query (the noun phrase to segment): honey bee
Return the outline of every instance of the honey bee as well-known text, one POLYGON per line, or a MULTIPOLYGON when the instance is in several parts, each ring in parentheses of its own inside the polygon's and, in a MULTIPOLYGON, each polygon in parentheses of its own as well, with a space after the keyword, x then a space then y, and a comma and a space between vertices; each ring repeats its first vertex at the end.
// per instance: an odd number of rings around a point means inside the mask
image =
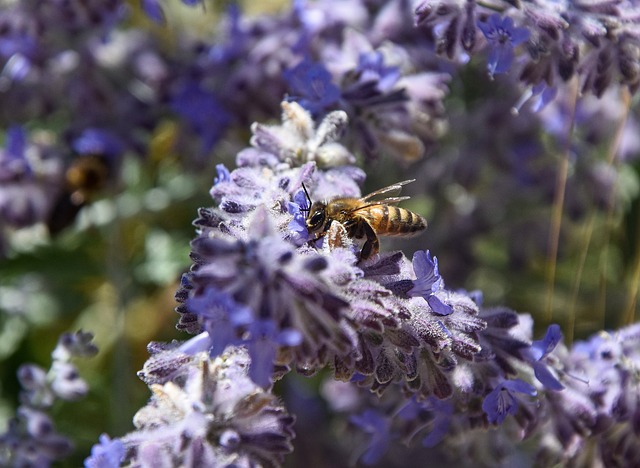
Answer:
POLYGON ((416 180, 410 179, 382 188, 361 198, 343 197, 335 198, 327 202, 314 202, 309 209, 306 219, 306 226, 315 241, 325 235, 334 221, 341 223, 349 237, 359 239, 366 238, 359 257, 364 260, 379 252, 379 242, 378 235, 385 236, 411 236, 427 228, 427 221, 421 216, 406 209, 397 207, 393 205, 411 197, 405 196, 397 197, 403 186, 416 180))

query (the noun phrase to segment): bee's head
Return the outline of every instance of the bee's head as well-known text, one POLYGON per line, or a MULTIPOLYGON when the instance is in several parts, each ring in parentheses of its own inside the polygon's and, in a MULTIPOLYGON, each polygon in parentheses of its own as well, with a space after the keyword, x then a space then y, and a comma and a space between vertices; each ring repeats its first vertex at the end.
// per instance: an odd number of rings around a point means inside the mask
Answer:
POLYGON ((306 225, 308 230, 310 234, 320 234, 324 229, 326 218, 326 204, 322 202, 314 202, 309 210, 308 215, 306 219, 306 225))

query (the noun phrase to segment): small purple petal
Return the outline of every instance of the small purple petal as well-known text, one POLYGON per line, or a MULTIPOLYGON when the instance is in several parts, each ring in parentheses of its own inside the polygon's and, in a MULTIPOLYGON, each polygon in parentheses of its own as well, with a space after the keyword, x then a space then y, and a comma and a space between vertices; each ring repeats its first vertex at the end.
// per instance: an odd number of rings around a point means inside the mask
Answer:
POLYGON ((158 0, 141 0, 141 5, 142 9, 149 18, 155 22, 162 25, 166 23, 165 15, 163 9, 158 0))
POLYGON ((536 378, 549 390, 559 391, 565 388, 551 372, 548 367, 548 366, 543 363, 538 361, 532 364, 536 378))
POLYGON ((524 42, 529 39, 530 35, 530 31, 525 28, 515 28, 512 32, 511 37, 511 41, 514 46, 518 45, 524 42))
POLYGON ((516 379, 514 380, 508 380, 503 382, 502 385, 503 387, 515 392, 526 394, 532 396, 537 396, 537 391, 533 386, 526 382, 520 379, 516 379))
POLYGON ((531 346, 531 357, 537 361, 547 356, 555 348, 562 338, 562 332, 558 324, 551 324, 548 328, 544 338, 541 340, 534 341, 531 346))
POLYGON ((507 16, 503 19, 497 14, 492 14, 485 23, 481 21, 477 23, 479 28, 483 33, 490 48, 487 66, 490 74, 505 73, 510 69, 514 58, 514 47, 528 39, 529 35, 529 31, 525 28, 515 28, 513 18, 507 16))
POLYGON ((483 401, 482 408, 487 415, 489 422, 500 424, 504 421, 507 415, 516 413, 519 407, 518 402, 512 392, 522 393, 534 396, 536 393, 535 388, 521 380, 517 379, 503 382, 487 395, 483 401))
POLYGON ((26 139, 27 137, 26 132, 22 126, 13 125, 7 130, 6 141, 6 145, 7 153, 12 157, 16 159, 24 159, 25 155, 26 143, 26 139))
POLYGON ((514 25, 513 19, 511 17, 507 16, 502 20, 501 24, 500 22, 496 23, 496 27, 500 27, 509 32, 511 31, 514 25))
POLYGON ((502 424, 507 415, 515 413, 518 406, 514 397, 501 385, 500 385, 487 395, 483 401, 482 406, 483 411, 487 414, 489 422, 492 423, 502 424))
POLYGON ((220 183, 225 182, 229 182, 231 181, 231 177, 230 172, 226 167, 224 164, 217 164, 216 167, 217 176, 214 179, 214 186, 220 183))
POLYGON ((555 99, 558 91, 558 87, 548 87, 543 83, 543 88, 537 95, 537 99, 532 107, 533 112, 538 112, 542 110, 548 104, 555 99))
MULTIPOLYGON (((307 196, 303 189, 297 191, 293 197, 293 202, 290 202, 298 207, 298 211, 303 210, 307 210, 310 208, 307 196)), ((288 211, 292 214, 294 212, 288 211)))
POLYGON ((426 300, 429 305, 434 312, 439 315, 445 316, 449 315, 453 312, 453 308, 449 305, 443 303, 438 297, 434 295, 430 295, 426 300))
POLYGON ((449 337, 452 337, 453 335, 451 331, 441 322, 443 321, 438 320, 437 323, 440 327, 443 332, 449 337))
POLYGON ((489 38, 490 35, 492 35, 496 27, 496 17, 499 21, 500 17, 498 14, 492 14, 486 22, 478 21, 477 25, 485 37, 489 38))
POLYGON ((125 448, 123 443, 118 439, 111 440, 107 434, 102 434, 99 439, 99 444, 94 445, 91 450, 91 456, 84 460, 84 466, 87 468, 114 468, 120 466, 120 462, 123 458, 125 453, 125 448))
POLYGON ((24 55, 20 53, 16 53, 10 57, 5 66, 3 70, 3 74, 5 73, 9 76, 14 80, 19 81, 23 80, 28 74, 31 69, 32 64, 30 60, 24 55))
POLYGON ((513 48, 506 45, 504 46, 496 46, 490 51, 488 59, 488 66, 492 74, 506 73, 511 66, 514 56, 513 48))
POLYGON ((186 354, 192 355, 201 352, 209 350, 212 346, 212 341, 209 333, 206 331, 199 334, 185 342, 177 349, 186 354))
POLYGON ((425 297, 441 289, 442 285, 442 279, 439 274, 437 256, 432 259, 429 251, 415 251, 412 261, 413 267, 417 279, 413 281, 414 285, 412 289, 407 292, 412 296, 420 296, 425 297))
POLYGON ((451 422, 454 409, 451 401, 441 400, 434 397, 430 397, 427 402, 432 408, 434 415, 431 432, 422 441, 422 445, 428 448, 434 447, 444 439, 448 432, 451 422))
POLYGON ((434 271, 434 264, 430 257, 429 251, 420 251, 415 252, 413 256, 412 263, 415 274, 420 277, 425 276, 429 276, 433 275, 434 271))
POLYGON ((366 81, 376 82, 378 91, 383 92, 390 92, 400 78, 400 70, 396 67, 388 67, 384 66, 384 58, 381 52, 369 52, 360 54, 358 66, 356 70, 359 72, 361 81, 368 82, 366 81))
POLYGON ((369 409, 358 415, 353 415, 350 419, 351 422, 359 427, 365 432, 371 434, 371 439, 366 450, 360 459, 364 464, 369 465, 376 463, 386 451, 390 440, 389 428, 390 422, 387 417, 377 411, 369 409))
POLYGON ((249 370, 249 376, 256 384, 266 389, 271 385, 271 379, 273 372, 274 361, 276 356, 277 347, 276 343, 268 339, 254 339, 247 343, 247 348, 252 361, 249 370))
POLYGON ((340 90, 332 81, 332 77, 328 70, 321 64, 306 59, 294 67, 284 72, 284 78, 288 85, 291 92, 291 99, 298 102, 302 106, 313 114, 317 114, 325 110, 337 101, 340 97, 340 90))
POLYGON ((303 342, 303 336, 300 331, 290 328, 281 331, 278 335, 277 342, 283 346, 288 346, 290 347, 297 346, 303 342))
POLYGON ((209 287, 204 293, 199 296, 190 299, 185 303, 190 312, 199 316, 203 324, 203 328, 209 333, 211 344, 210 352, 212 356, 220 355, 229 344, 239 344, 239 328, 251 324, 253 320, 252 310, 245 306, 236 302, 229 294, 209 287))

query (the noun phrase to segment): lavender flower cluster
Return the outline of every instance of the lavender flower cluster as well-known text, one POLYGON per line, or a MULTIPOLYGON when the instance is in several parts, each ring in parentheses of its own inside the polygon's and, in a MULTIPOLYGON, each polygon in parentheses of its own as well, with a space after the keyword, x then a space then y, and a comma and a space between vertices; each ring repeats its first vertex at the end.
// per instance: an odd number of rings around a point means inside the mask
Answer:
POLYGON ((640 335, 637 325, 569 348, 562 346, 560 327, 551 325, 542 339, 532 340, 533 319, 504 308, 483 308, 481 294, 446 289, 438 269, 438 260, 427 251, 417 251, 410 262, 401 252, 388 252, 360 261, 359 248, 340 223, 333 223, 321 243, 310 240, 304 229, 304 184, 312 200, 340 195, 358 196, 364 172, 348 164, 349 152, 333 138, 347 120, 331 113, 315 127, 309 113, 297 105, 283 102, 283 124, 278 126, 253 125, 253 146, 239 152, 233 172, 221 165, 211 193, 217 206, 201 209, 195 224, 200 235, 192 241, 192 265, 176 295, 180 319, 178 327, 196 335, 188 341, 149 345, 152 355, 139 375, 154 393, 151 401, 133 418, 137 430, 113 442, 106 436, 94 449, 86 466, 101 466, 108 459, 134 465, 158 462, 195 466, 242 465, 278 465, 292 448, 293 420, 272 393, 274 384, 292 369, 308 377, 330 367, 335 379, 366 390, 345 406, 338 401, 345 398, 334 391, 328 400, 351 414, 351 423, 371 436, 359 449, 365 464, 377 463, 398 436, 408 442, 422 432, 422 445, 427 448, 464 438, 463 452, 472 455, 481 429, 509 423, 519 428, 519 434, 539 441, 538 459, 546 463, 579 463, 587 445, 597 447, 600 460, 629 465, 640 462, 640 455, 635 444, 638 393, 636 380, 640 335), (319 167, 317 156, 322 153, 325 169, 319 167))
MULTIPOLYGON (((453 1, 297 0, 283 13, 248 18, 233 5, 208 37, 173 31, 171 47, 157 40, 151 27, 124 27, 138 8, 160 26, 172 22, 161 1, 15 1, 0 12, 0 119, 8 129, 0 156, 0 257, 10 250, 3 232, 45 222, 54 234, 102 189, 121 186, 122 162, 130 155, 151 159, 161 152, 184 154, 185 169, 202 168, 219 142, 236 151, 250 125, 252 145, 237 152, 234 170, 218 163, 211 195, 215 206, 198 210, 196 238, 191 242, 191 269, 182 276, 177 294, 178 329, 193 335, 188 341, 149 344, 150 357, 138 375, 151 391, 151 399, 134 417, 135 430, 121 437, 102 435, 85 466, 280 466, 294 449, 295 420, 276 390, 295 373, 323 381, 325 402, 342 422, 346 437, 334 449, 366 464, 386 463, 398 453, 398 439, 434 460, 472 460, 490 465, 526 456, 542 465, 581 465, 597 460, 608 466, 640 466, 638 446, 640 331, 637 324, 565 347, 558 324, 535 333, 532 317, 503 307, 484 307, 482 293, 447 289, 440 270, 450 270, 457 283, 474 269, 473 242, 527 198, 550 205, 555 193, 555 161, 541 155, 566 149, 575 177, 568 179, 567 210, 577 220, 594 204, 611 213, 620 196, 614 159, 630 166, 639 148, 634 117, 617 97, 604 104, 567 99, 570 83, 577 83, 581 93, 599 97, 623 87, 634 94, 640 82, 640 20, 635 2, 453 1), (321 239, 310 238, 305 220, 312 201, 361 196, 365 179, 388 164, 415 167, 417 176, 443 208, 430 223, 430 250, 421 237, 411 258, 388 248, 368 259, 360 259, 360 245, 339 222, 332 222, 321 239), (469 89, 459 112, 445 113, 445 99, 474 56, 485 54, 481 79, 503 80, 496 96, 479 98, 469 89), (629 118, 618 145, 605 163, 599 147, 608 143, 612 125, 629 118), (565 141, 567 121, 585 131, 577 141, 565 141), (429 165, 421 160, 437 143, 447 149, 429 165), (454 245, 439 263, 432 246, 454 245), (533 441, 533 449, 517 445, 523 438, 533 441), (448 125, 457 130, 447 148, 448 125), (524 112, 526 102, 539 114, 524 112), (281 124, 271 122, 281 112, 281 124)), ((21 406, 6 433, 0 436, 0 465, 48 465, 70 453, 70 440, 56 433, 46 412, 56 399, 73 400, 88 392, 69 357, 96 353, 86 333, 62 337, 49 372, 32 365, 20 368, 21 406)), ((531 218, 507 227, 511 272, 534 262, 549 226, 531 218)), ((182 1, 201 9, 201 1, 182 1)))
POLYGON ((487 5, 480 2, 445 1, 421 1, 415 10, 417 23, 426 26, 436 39, 438 51, 450 57, 473 54, 478 48, 478 28, 482 31, 483 39, 489 47, 488 66, 490 74, 506 73, 516 64, 521 80, 530 86, 528 96, 538 96, 543 105, 555 96, 559 87, 575 77, 579 78, 582 92, 601 96, 612 83, 618 82, 634 93, 640 84, 640 38, 638 27, 640 19, 634 2, 609 2, 605 1, 552 3, 543 1, 503 2, 487 5))
POLYGON ((88 385, 80 376, 71 359, 77 357, 91 357, 99 351, 92 342, 92 334, 80 331, 74 334, 66 333, 60 336, 58 343, 52 354, 52 366, 46 370, 34 364, 23 364, 18 371, 18 378, 22 387, 19 406, 16 417, 11 420, 5 433, 0 434, 0 465, 5 466, 49 466, 52 462, 66 458, 73 450, 73 442, 61 434, 57 433, 53 422, 47 413, 57 401, 74 401, 84 397, 89 391, 88 385))

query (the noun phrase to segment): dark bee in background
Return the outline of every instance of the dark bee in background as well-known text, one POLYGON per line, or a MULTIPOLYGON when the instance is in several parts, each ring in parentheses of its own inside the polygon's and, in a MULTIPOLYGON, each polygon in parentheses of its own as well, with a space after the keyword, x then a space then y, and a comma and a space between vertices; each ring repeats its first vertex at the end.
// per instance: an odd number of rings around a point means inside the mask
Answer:
POLYGON ((110 174, 110 170, 105 155, 83 155, 76 158, 66 171, 65 176, 65 185, 64 190, 56 201, 47 221, 47 225, 50 233, 54 236, 75 221, 76 216, 82 207, 93 197, 105 187, 110 174))

